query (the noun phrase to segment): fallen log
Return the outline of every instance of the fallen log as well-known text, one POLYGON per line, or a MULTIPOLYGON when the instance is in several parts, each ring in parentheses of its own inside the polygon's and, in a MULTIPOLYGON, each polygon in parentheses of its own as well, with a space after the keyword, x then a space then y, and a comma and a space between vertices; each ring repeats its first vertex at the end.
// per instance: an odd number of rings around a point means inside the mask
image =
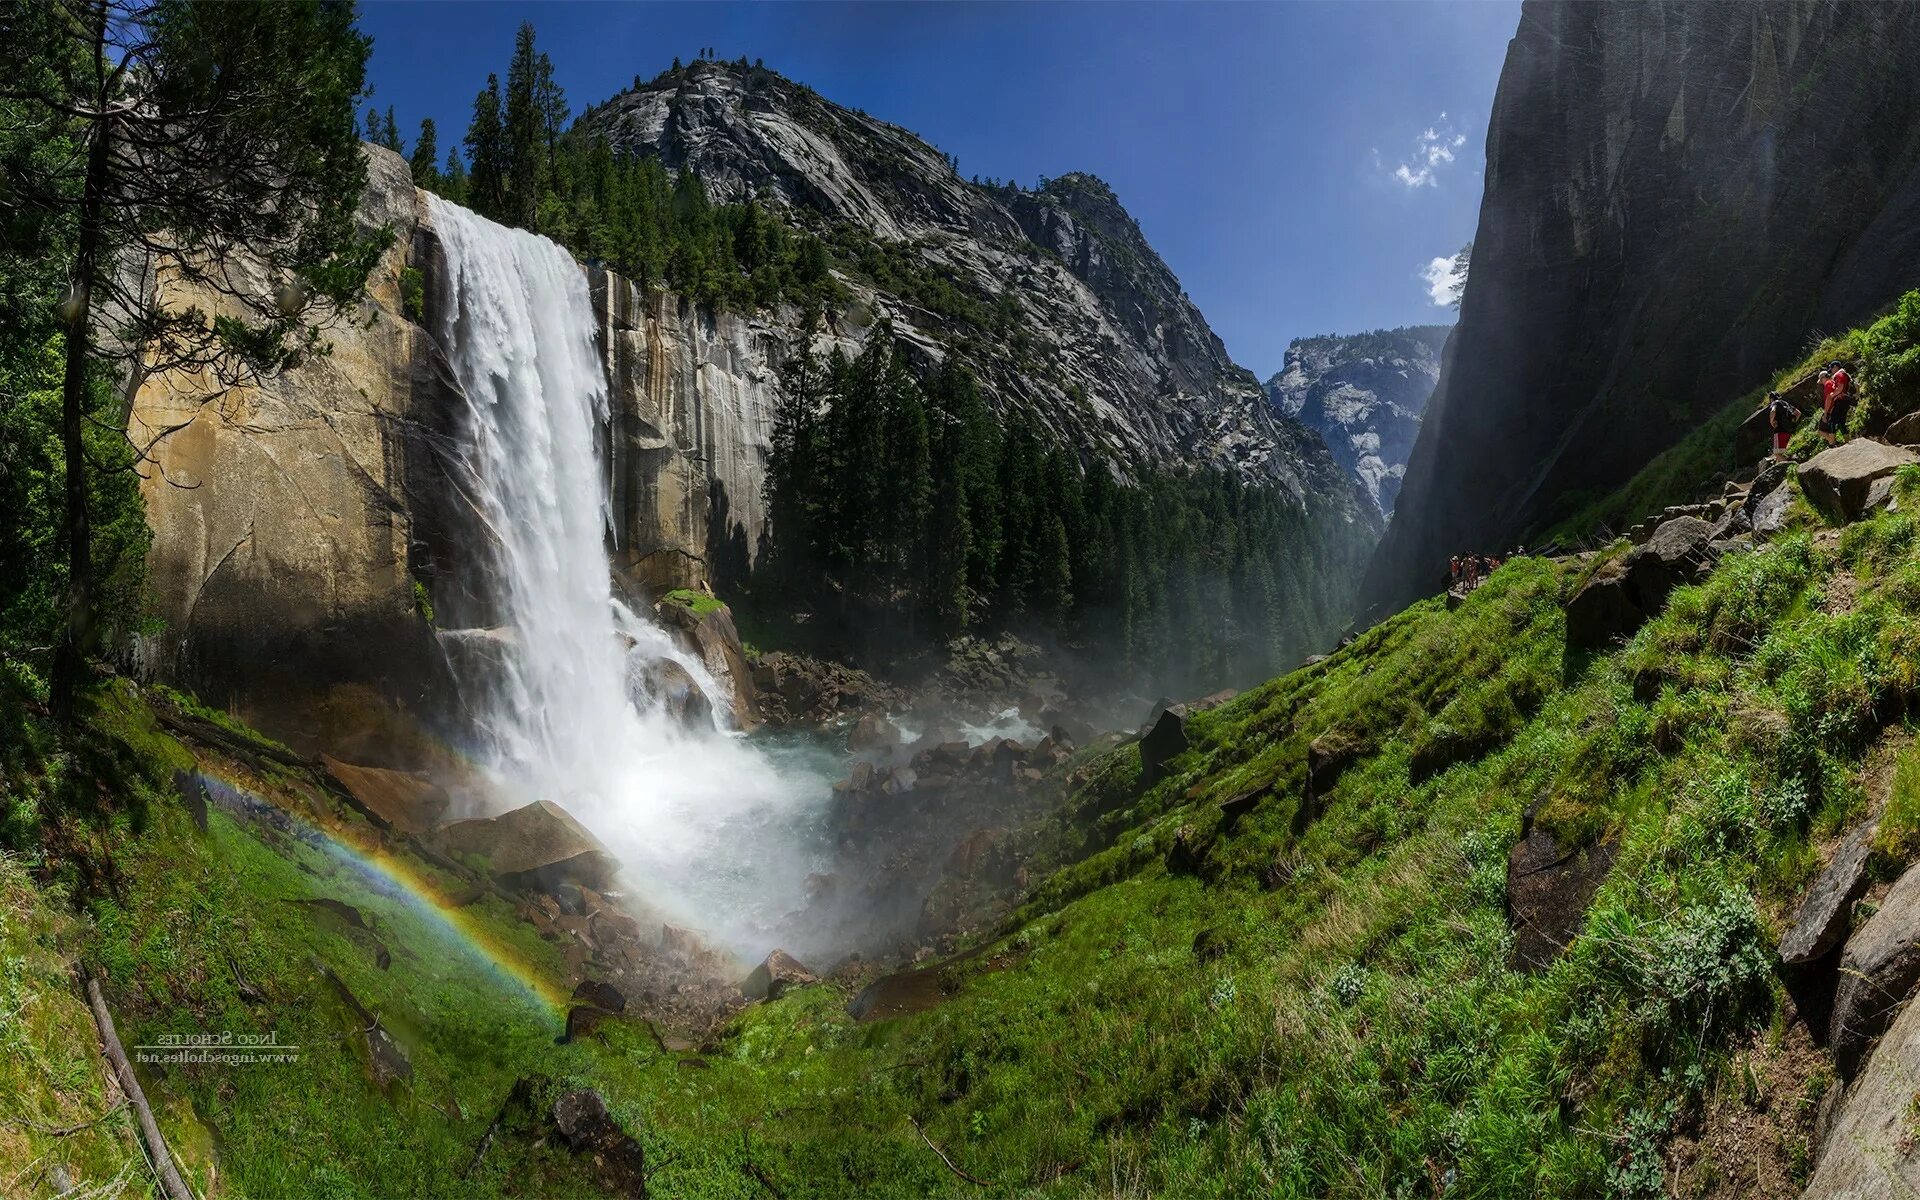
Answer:
POLYGON ((168 1200, 195 1200, 176 1168, 153 1114, 123 1049, 96 979, 90 974, 85 977, 85 990, 106 1056, 114 1070, 116 1081, 136 1112, 140 1128, 156 1173, 168 1200))

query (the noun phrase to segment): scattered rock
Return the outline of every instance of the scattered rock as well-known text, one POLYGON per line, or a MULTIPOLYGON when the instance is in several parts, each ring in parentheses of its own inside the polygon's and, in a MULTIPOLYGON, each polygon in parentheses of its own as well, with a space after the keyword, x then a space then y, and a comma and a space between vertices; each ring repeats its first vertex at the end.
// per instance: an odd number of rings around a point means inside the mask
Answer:
POLYGON ((1346 730, 1335 728, 1322 733, 1309 744, 1307 755, 1307 790, 1314 797, 1322 797, 1331 791, 1342 774, 1369 749, 1364 740, 1346 730))
POLYGON ((329 913, 354 929, 366 931, 371 931, 372 927, 358 908, 332 898, 321 897, 304 899, 297 902, 315 909, 329 913))
POLYGON ((1887 429, 1885 435, 1886 441, 1897 446, 1920 446, 1920 410, 1898 418, 1887 429))
POLYGON ((1507 874, 1507 897, 1510 923, 1515 933, 1511 964, 1518 970, 1543 971, 1580 930, 1590 902, 1612 866, 1616 848, 1611 841, 1580 851, 1564 851, 1549 833, 1534 826, 1529 813, 1522 839, 1510 850, 1507 874))
POLYGON ((591 1005, 612 1014, 624 1013, 627 1001, 625 995, 616 987, 601 980, 587 979, 577 984, 572 994, 573 1000, 591 1005))
POLYGON ((1709 544, 1714 527, 1699 517, 1683 516, 1661 523, 1646 543, 1601 566, 1566 605, 1568 644, 1592 649, 1627 636, 1660 611, 1673 588, 1699 580, 1711 566, 1713 554, 1709 544))
POLYGON ((623 1130, 611 1116, 602 1097, 593 1089, 577 1089, 566 1093, 554 1102, 550 1115, 552 1125, 566 1145, 575 1153, 591 1157, 599 1183, 612 1194, 644 1198, 647 1194, 644 1150, 639 1142, 623 1130))
POLYGON ((333 780, 339 784, 355 807, 378 825, 411 835, 425 834, 444 819, 450 802, 446 791, 422 776, 383 768, 358 766, 322 754, 321 762, 333 780))
POLYGON ((1869 487, 1862 511, 1862 515, 1883 509, 1890 512, 1899 512, 1899 503, 1894 494, 1894 478, 1890 475, 1874 480, 1869 487))
POLYGON ((1169 761, 1185 751, 1189 744, 1186 732, 1186 709, 1180 705, 1173 705, 1162 710, 1140 742, 1143 786, 1151 786, 1166 776, 1169 761))
POLYGON ((1783 486, 1772 489, 1753 506, 1750 520, 1752 533, 1758 538, 1769 537, 1784 530, 1792 498, 1790 490, 1783 486))
POLYGON ((946 998, 940 982, 939 968, 923 968, 881 977, 863 989, 848 1004, 847 1011, 857 1021, 870 1022, 927 1011, 939 1006, 946 998))
POLYGON ((1226 934, 1217 927, 1208 927, 1200 930, 1195 936, 1192 943, 1192 951, 1196 959, 1201 962, 1213 962, 1223 957, 1228 948, 1229 940, 1226 934))
POLYGON ((640 678, 641 686, 662 709, 682 727, 692 730, 712 729, 714 721, 712 704, 691 674, 673 659, 660 658, 650 661, 640 678))
POLYGON ((1866 870, 1871 853, 1871 841, 1879 823, 1874 818, 1857 824, 1840 845, 1832 861, 1808 890, 1778 948, 1782 962, 1788 966, 1807 964, 1824 956, 1846 937, 1852 905, 1864 893, 1870 881, 1866 870))
POLYGON ((586 1037, 611 1015, 607 1011, 591 1005, 575 1005, 570 1008, 566 1019, 565 1032, 559 1042, 564 1044, 586 1037))
POLYGON ((1920 462, 1920 457, 1907 449, 1861 438, 1821 452, 1800 466, 1798 476, 1802 490, 1814 503, 1849 520, 1860 518, 1866 510, 1873 482, 1891 475, 1904 465, 1920 462))
POLYGON ((1874 915, 1846 941, 1832 1016, 1830 1046, 1841 1077, 1851 1079, 1865 1057, 1869 1044, 1884 1031, 1920 976, 1920 867, 1912 867, 1897 880, 1874 915))
POLYGON ((397 1082, 411 1082, 413 1073, 410 1061, 404 1050, 386 1029, 377 1016, 366 1007, 339 976, 323 963, 315 959, 314 964, 322 976, 326 978, 357 1019, 359 1039, 368 1057, 369 1068, 374 1080, 384 1093, 397 1082))
POLYGON ((448 852, 459 855, 476 855, 487 859, 495 878, 508 886, 531 891, 548 891, 566 882, 603 892, 617 874, 617 864, 597 839, 559 806, 543 799, 495 817, 458 821, 440 828, 435 836, 448 852))
POLYGON ((889 749, 899 745, 902 740, 900 729, 882 713, 868 713, 857 721, 848 737, 848 749, 856 753, 889 749))
POLYGON ((1913 1099, 1920 1074, 1920 1005, 1908 1004, 1873 1054, 1859 1083, 1844 1092, 1837 1084, 1828 1089, 1829 1094, 1842 1096, 1825 1137, 1819 1140, 1820 1153, 1804 1196, 1810 1198, 1844 1197, 1848 1200, 1903 1200, 1920 1192, 1920 1156, 1915 1155, 1913 1099))
POLYGON ((742 996, 751 1001, 777 999, 790 988, 818 982, 818 978, 796 959, 777 948, 770 953, 741 984, 742 996))

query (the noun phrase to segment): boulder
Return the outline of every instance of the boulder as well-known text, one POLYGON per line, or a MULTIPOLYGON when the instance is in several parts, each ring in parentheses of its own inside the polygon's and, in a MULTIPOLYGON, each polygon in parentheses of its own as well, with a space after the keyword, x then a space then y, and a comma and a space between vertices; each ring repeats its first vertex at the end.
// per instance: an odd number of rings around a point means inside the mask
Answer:
POLYGON ((649 662, 639 678, 641 686, 656 704, 679 724, 690 730, 711 730, 714 721, 712 704, 691 674, 680 664, 667 657, 649 662))
POLYGON ((1802 965, 1821 958, 1841 943, 1847 932, 1852 904, 1864 893, 1870 881, 1866 870, 1878 821, 1872 818, 1857 825, 1841 843, 1834 857, 1809 889, 1779 945, 1780 960, 1788 966, 1802 965))
POLYGON ((1905 415, 1891 423, 1885 433, 1885 440, 1889 443, 1900 446, 1920 446, 1920 410, 1905 415))
POLYGON ((1515 935, 1511 964, 1518 970, 1544 971, 1580 930, 1589 904, 1612 866, 1616 848, 1610 841, 1584 850, 1564 850, 1551 834, 1534 826, 1529 815, 1523 838, 1510 850, 1507 874, 1508 916, 1515 935))
POLYGON ((424 834, 443 820, 450 801, 445 791, 422 776, 381 768, 353 765, 323 754, 320 760, 330 776, 343 789, 353 805, 378 825, 411 835, 424 834))
POLYGON ((626 997, 619 989, 604 981, 591 979, 581 981, 573 990, 572 999, 613 1014, 624 1013, 626 1006, 626 997))
POLYGON ((543 799, 495 817, 458 821, 440 828, 435 837, 450 854, 484 856, 496 878, 511 887, 543 892, 563 883, 571 883, 604 892, 617 872, 617 863, 596 838, 560 807, 543 799))
POLYGON ((1771 453, 1771 438, 1773 433, 1766 406, 1762 405, 1745 419, 1735 430, 1732 441, 1732 450, 1734 461, 1740 464, 1750 463, 1771 453))
POLYGON ((847 1005, 848 1014, 860 1022, 872 1022, 927 1011, 939 1006, 946 998, 940 979, 939 967, 927 967, 880 977, 863 989, 847 1005))
POLYGON ((1910 868, 1897 880, 1874 915, 1845 944, 1831 1022, 1830 1047, 1840 1076, 1851 1079, 1864 1059, 1869 1044, 1886 1029, 1920 977, 1920 867, 1910 868))
POLYGON ((789 988, 818 982, 818 978, 796 959, 777 948, 770 953, 741 984, 741 994, 750 1001, 778 999, 789 988))
POLYGON ((730 723, 739 730, 750 731, 761 724, 753 680, 730 609, 723 602, 674 591, 655 607, 662 624, 677 634, 682 642, 701 659, 711 676, 730 697, 730 723))
POLYGON ((564 1033, 559 1040, 561 1045, 576 1041, 589 1035, 610 1016, 608 1012, 592 1005, 576 1004, 570 1008, 567 1014, 564 1033))
POLYGON ((623 1130, 610 1114, 601 1096, 593 1089, 578 1089, 565 1093, 554 1102, 550 1114, 552 1126, 569 1149, 591 1159, 597 1181, 613 1195, 644 1196, 647 1188, 644 1150, 641 1144, 623 1130))
POLYGON ((868 713, 858 720, 849 734, 847 743, 849 751, 858 752, 889 749, 899 745, 902 740, 900 729, 882 713, 868 713))
POLYGON ((1753 504, 1750 515, 1751 531, 1756 538, 1770 537, 1784 529, 1792 498, 1790 490, 1782 485, 1772 489, 1753 504))
POLYGON ((1850 520, 1859 518, 1867 509, 1868 497, 1874 481, 1891 475, 1904 465, 1920 462, 1920 456, 1904 448, 1862 438, 1825 450, 1800 466, 1798 476, 1802 490, 1812 501, 1828 511, 1850 520))
POLYGON ((1825 1137, 1821 1139, 1815 1169, 1803 1195, 1810 1200, 1836 1198, 1851 1200, 1904 1200, 1920 1193, 1920 1160, 1913 1137, 1913 1099, 1920 1086, 1920 1005, 1908 1004, 1876 1050, 1858 1082, 1845 1092, 1836 1084, 1827 1093, 1842 1096, 1825 1137))
POLYGON ((1681 516, 1661 523, 1645 543, 1600 567, 1567 604, 1567 638, 1570 645, 1593 648, 1628 635, 1661 610, 1673 588, 1699 580, 1710 567, 1714 557, 1710 545, 1714 527, 1699 516, 1681 516))
POLYGON ((1163 710, 1140 741, 1140 750, 1143 786, 1152 786, 1165 776, 1168 762, 1187 749, 1189 743, 1185 729, 1186 713, 1184 706, 1174 705, 1163 710))

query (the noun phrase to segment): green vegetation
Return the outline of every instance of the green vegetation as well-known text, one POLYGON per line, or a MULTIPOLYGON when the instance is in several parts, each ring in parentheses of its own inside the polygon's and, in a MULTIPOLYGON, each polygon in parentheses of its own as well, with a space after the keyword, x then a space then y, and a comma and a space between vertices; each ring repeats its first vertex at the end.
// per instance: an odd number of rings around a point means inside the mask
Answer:
MULTIPOLYGON (((532 24, 521 25, 504 87, 496 74, 475 98, 472 120, 464 140, 466 159, 449 149, 446 168, 436 169, 437 130, 425 120, 409 160, 415 182, 497 221, 545 234, 589 261, 601 261, 644 287, 665 287, 709 307, 744 309, 789 302, 816 308, 840 297, 822 241, 753 199, 715 205, 692 172, 670 172, 655 159, 616 155, 605 140, 568 127, 570 112, 547 55, 537 50, 532 24)), ((404 153, 391 119, 369 112, 372 140, 404 153)))
MULTIPOLYGON (((315 1048, 298 1071, 205 1067, 170 1074, 158 1089, 169 1131, 189 1149, 218 1142, 222 1174, 250 1193, 432 1193, 463 1166, 520 1074, 591 1083, 645 1145, 660 1194, 749 1197, 765 1177, 786 1196, 972 1194, 921 1135, 997 1193, 1083 1194, 1111 1183, 1152 1194, 1326 1196, 1418 1194, 1449 1172, 1463 1195, 1522 1196, 1659 1195, 1667 1140, 1732 1102, 1763 1130, 1753 1152, 1805 1173, 1806 1100, 1826 1084, 1820 1073, 1755 1081, 1754 1062, 1793 1035, 1769 963, 1774 935, 1817 863, 1813 846, 1860 815, 1883 724, 1920 693, 1920 520, 1884 513, 1835 537, 1805 532, 1725 562, 1616 653, 1568 656, 1560 610, 1576 568, 1525 558, 1508 564, 1453 612, 1431 600, 1379 625, 1333 656, 1190 719, 1191 746, 1160 784, 1142 789, 1132 746, 1092 760, 1066 814, 1019 834, 1039 872, 1027 902, 968 959, 942 968, 946 1004, 917 1016, 864 1025, 846 1016, 849 984, 823 983, 741 1013, 687 1069, 635 1023, 555 1048, 553 1018, 440 934, 435 921, 325 847, 216 813, 202 836, 165 789, 185 751, 155 727, 131 688, 109 689, 90 710, 95 751, 116 761, 118 806, 92 816, 122 882, 112 894, 68 874, 88 920, 85 956, 106 969, 128 1038, 203 1026, 277 1034, 315 1048), (1511 967, 1505 865, 1527 807, 1566 850, 1607 844, 1618 857, 1571 948, 1539 973, 1511 967), (414 1082, 391 1099, 373 1085, 348 1012, 313 963, 323 963, 391 1027, 413 1060, 414 1082), (371 962, 369 936, 298 902, 323 896, 355 906, 394 958, 386 971, 371 962), (1310 744, 1347 763, 1310 815, 1299 809, 1310 744), (1235 822, 1221 817, 1220 801, 1264 788, 1264 798, 1235 822)), ((525 1138, 500 1137, 462 1193, 491 1195, 528 1175, 576 1192, 578 1164, 525 1138)), ((372 835, 296 780, 249 784, 346 845, 372 835)), ((534 970, 558 975, 552 951, 490 899, 470 919, 534 970)), ((450 893, 460 882, 413 860, 408 867, 450 893)), ((1903 497, 1920 501, 1920 471, 1899 481, 1903 497)))
POLYGON ((403 314, 411 321, 419 325, 424 319, 424 279, 422 273, 416 268, 407 265, 400 270, 400 283, 403 314))
POLYGON ((683 588, 669 591, 662 598, 663 602, 680 606, 689 610, 697 615, 704 616, 727 607, 724 602, 703 592, 683 588))
MULTIPOLYGON (((859 358, 799 356, 788 365, 786 397, 777 413, 766 485, 770 536, 747 592, 761 607, 809 605, 811 636, 869 659, 921 648, 924 638, 1009 627, 1060 639, 1110 663, 1119 678, 1155 680, 1166 690, 1263 677, 1321 644, 1345 611, 1364 547, 1313 515, 1279 485, 1250 484, 1222 472, 1143 471, 1122 481, 1104 461, 1086 462, 1031 423, 995 416, 968 372, 951 359, 923 387, 883 326, 859 358)), ((720 574, 729 592, 745 580, 745 546, 739 546, 720 574)))
MULTIPOLYGON (((1821 340, 1801 361, 1777 373, 1770 382, 1720 410, 1670 448, 1654 458, 1619 489, 1601 497, 1566 501, 1573 513, 1530 541, 1540 544, 1578 545, 1607 540, 1640 520, 1671 505, 1689 502, 1751 463, 1735 461, 1735 431, 1748 416, 1763 406, 1769 391, 1784 390, 1816 374, 1828 362, 1837 359, 1853 365, 1858 395, 1848 416, 1848 427, 1853 433, 1882 429, 1892 420, 1920 407, 1920 292, 1909 292, 1883 317, 1870 326, 1821 340)), ((1803 459, 1823 446, 1811 430, 1819 409, 1818 393, 1807 391, 1795 402, 1806 421, 1788 448, 1792 458, 1803 459)))
POLYGON ((34 262, 27 299, 44 332, 53 287, 62 287, 58 439, 62 467, 60 544, 68 563, 49 683, 53 708, 69 718, 76 687, 104 635, 91 555, 91 474, 131 468, 126 452, 95 464, 86 430, 99 404, 98 379, 131 367, 155 376, 174 371, 229 387, 326 349, 320 323, 358 300, 385 236, 359 236, 353 220, 366 175, 354 123, 370 42, 355 29, 351 4, 185 4, 167 0, 104 0, 75 11, 59 4, 11 5, 0 11, 0 41, 9 47, 13 78, 0 115, 0 152, 7 164, 6 239, 34 262), (135 246, 165 267, 171 286, 155 289, 124 268, 120 253, 135 246), (220 296, 217 314, 178 299, 183 293, 220 296))

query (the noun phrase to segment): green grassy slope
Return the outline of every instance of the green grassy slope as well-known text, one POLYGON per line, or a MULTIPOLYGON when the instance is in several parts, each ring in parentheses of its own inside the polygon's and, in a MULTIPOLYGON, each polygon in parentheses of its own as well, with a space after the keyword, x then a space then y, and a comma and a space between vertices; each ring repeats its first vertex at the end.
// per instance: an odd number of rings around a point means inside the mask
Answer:
MULTIPOLYGON (((502 1138, 470 1176, 463 1174, 514 1079, 525 1073, 593 1083, 647 1148, 661 1195, 787 1195, 916 1195, 980 1190, 946 1166, 929 1142, 996 1194, 1423 1195, 1448 1176, 1462 1195, 1655 1194, 1662 1147, 1785 1021, 1768 960, 1779 918, 1815 865, 1814 844, 1861 811, 1864 756, 1920 679, 1920 524, 1892 513, 1833 537, 1812 529, 1727 563, 1616 654, 1567 659, 1559 607, 1577 567, 1516 560, 1451 613, 1437 601, 1415 606, 1332 657, 1192 719, 1193 746, 1166 781, 1140 792, 1134 748, 1113 752, 1079 798, 1118 831, 1103 849, 1053 874, 982 954, 945 969, 947 1004, 913 1017, 860 1025, 846 1014, 850 988, 821 984, 745 1012, 703 1054, 669 1054, 632 1023, 561 1048, 556 1018, 332 856, 215 810, 203 835, 154 781, 186 751, 151 726, 128 688, 95 721, 146 765, 127 777, 148 815, 102 833, 118 885, 89 900, 85 956, 104 970, 128 1042, 178 1028, 270 1032, 304 1047, 301 1065, 173 1069, 149 1084, 196 1177, 248 1195, 471 1195, 592 1190, 564 1153, 502 1138), (1568 846, 1613 841, 1620 855, 1575 945, 1543 974, 1510 968, 1504 861, 1528 806, 1568 846), (382 1095, 315 963, 325 962, 395 1031, 416 1067, 412 1087, 382 1095), (1300 833, 1295 812, 1310 742, 1344 745, 1353 762, 1300 833), (394 961, 381 971, 363 941, 293 901, 325 895, 366 911, 394 961), (1273 789, 1229 829, 1218 801, 1271 784, 1273 789)), ((527 929, 483 905, 476 917, 537 970, 559 973, 527 929)), ((286 806, 321 803, 283 781, 253 781, 286 806)), ((1893 820, 1888 865, 1913 838, 1893 820)))
MULTIPOLYGON (((1790 1195, 1807 1170, 1813 1111, 1830 1078, 1773 970, 1775 940, 1831 838, 1884 801, 1874 869, 1884 879, 1920 853, 1920 752, 1907 748, 1920 674, 1920 470, 1897 484, 1902 508, 1838 530, 1797 499, 1786 535, 1728 559, 1616 651, 1569 653, 1561 607, 1588 567, 1526 558, 1511 562, 1453 610, 1437 599, 1412 606, 1329 657, 1189 720, 1190 748, 1149 788, 1132 745, 1072 764, 1078 784, 1061 815, 1020 834, 1034 881, 1020 908, 967 955, 936 968, 945 1003, 915 1015, 862 1024, 846 1008, 860 980, 832 980, 747 1009, 696 1050, 674 1050, 633 1019, 559 1046, 560 955, 506 904, 484 896, 458 909, 463 935, 356 864, 368 855, 446 895, 470 883, 381 840, 297 771, 244 763, 168 736, 137 689, 118 681, 95 690, 82 733, 59 744, 20 706, 0 706, 5 843, 21 855, 0 863, 0 998, 27 1017, 0 1019, 0 1154, 61 1157, 90 1182, 142 1181, 124 1112, 72 1136, 46 1133, 105 1107, 72 969, 99 970, 129 1044, 172 1032, 268 1033, 302 1048, 299 1064, 165 1066, 145 1080, 190 1177, 211 1195, 593 1195, 592 1165, 499 1114, 517 1079, 596 1087, 646 1152, 655 1195, 1655 1196, 1670 1176, 1691 1195, 1790 1195), (1565 850, 1604 847, 1615 857, 1576 939, 1542 971, 1515 967, 1506 864, 1528 815, 1565 850), (173 771, 192 765, 265 801, 266 810, 214 807, 202 832, 172 790, 173 771), (409 1053, 413 1080, 383 1091, 373 1080, 359 1017, 330 972, 409 1053), (1339 777, 1306 801, 1310 757, 1344 763, 1339 777), (352 904, 373 926, 356 930, 314 899, 352 904)), ((37 1196, 52 1183, 28 1171, 7 1186, 37 1196)))

